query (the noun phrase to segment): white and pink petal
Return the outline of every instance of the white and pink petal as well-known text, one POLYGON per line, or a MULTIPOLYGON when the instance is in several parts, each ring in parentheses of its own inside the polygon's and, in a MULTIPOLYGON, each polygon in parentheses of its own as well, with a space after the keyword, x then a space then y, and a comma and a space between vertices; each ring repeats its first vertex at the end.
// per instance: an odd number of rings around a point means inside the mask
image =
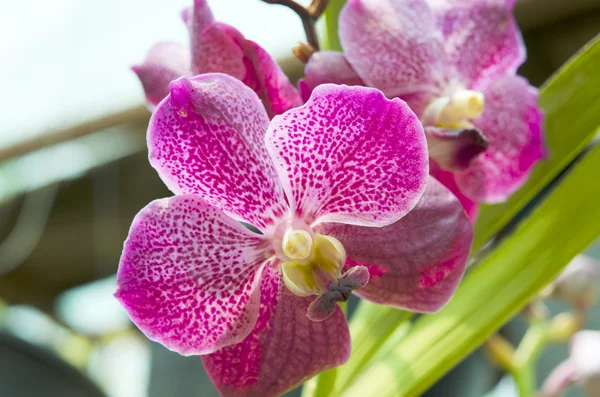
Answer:
POLYGON ((184 355, 206 354, 242 341, 253 329, 259 314, 260 300, 259 284, 261 272, 268 255, 267 243, 263 236, 253 233, 195 195, 182 195, 152 202, 139 213, 134 220, 124 247, 118 270, 116 297, 125 308, 132 320, 149 339, 159 342, 168 348, 184 355))
POLYGON ((444 51, 441 35, 437 29, 434 14, 425 0, 349 0, 340 13, 339 26, 340 39, 344 53, 352 67, 367 85, 380 89, 389 97, 399 96, 423 92, 437 92, 446 77, 444 73, 444 51))
POLYGON ((206 370, 223 397, 277 397, 299 385, 318 373, 344 363, 350 355, 350 338, 346 318, 338 306, 327 320, 320 322, 313 322, 307 318, 307 309, 314 297, 299 297, 291 293, 284 284, 278 271, 268 267, 263 274, 261 285, 261 306, 259 318, 252 333, 242 342, 202 357, 206 370))
POLYGON ((458 200, 442 185, 431 177, 421 200, 409 214, 394 224, 379 228, 330 223, 319 225, 317 232, 337 238, 345 248, 348 256, 346 267, 367 266, 372 277, 364 288, 354 291, 358 296, 377 303, 418 312, 433 312, 439 310, 452 296, 465 271, 473 238, 472 227, 458 200))
POLYGON ((389 100, 379 91, 373 88, 340 86, 325 84, 317 87, 308 102, 302 107, 293 109, 273 119, 266 136, 268 150, 274 162, 292 209, 300 217, 309 224, 321 222, 338 222, 361 225, 382 226, 395 222, 409 212, 416 204, 424 191, 428 176, 428 160, 426 142, 422 126, 416 116, 403 101, 397 99, 389 100))
POLYGON ((181 78, 170 84, 170 94, 156 109, 150 121, 148 132, 149 159, 167 186, 176 194, 195 194, 236 219, 247 222, 264 232, 287 211, 288 207, 274 167, 264 145, 264 138, 269 120, 264 108, 254 92, 238 80, 224 74, 205 74, 190 78, 181 78))
POLYGON ((444 46, 447 60, 453 69, 453 76, 470 89, 480 90, 502 76, 515 74, 518 67, 524 62, 526 55, 524 44, 517 24, 512 14, 514 1, 500 0, 432 0, 431 5, 437 18, 437 23, 444 36, 444 46))

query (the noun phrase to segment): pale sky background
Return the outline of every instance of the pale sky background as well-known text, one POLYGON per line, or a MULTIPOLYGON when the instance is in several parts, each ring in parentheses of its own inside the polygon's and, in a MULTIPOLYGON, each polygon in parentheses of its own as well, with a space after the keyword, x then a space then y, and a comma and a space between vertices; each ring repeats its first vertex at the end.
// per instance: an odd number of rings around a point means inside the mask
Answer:
MULTIPOLYGON (((192 0, 107 0, 99 2, 76 0, 0 0, 0 85, 2 92, 0 99, 0 147, 4 146, 49 130, 74 124, 143 103, 143 93, 137 78, 128 67, 143 60, 147 51, 157 41, 168 41, 188 44, 188 33, 179 16, 180 10, 192 4, 192 0)), ((300 21, 296 15, 287 8, 263 3, 259 0, 208 0, 217 19, 235 26, 249 38, 258 42, 276 57, 286 56, 294 44, 304 37, 300 21)))

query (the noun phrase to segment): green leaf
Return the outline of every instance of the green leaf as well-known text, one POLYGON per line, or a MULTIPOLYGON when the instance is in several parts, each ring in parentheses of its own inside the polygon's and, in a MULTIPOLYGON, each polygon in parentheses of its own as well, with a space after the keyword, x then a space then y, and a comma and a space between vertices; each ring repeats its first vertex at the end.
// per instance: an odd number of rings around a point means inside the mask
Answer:
POLYGON ((419 318, 408 335, 392 350, 383 353, 379 359, 363 371, 360 377, 340 395, 347 397, 379 396, 418 396, 480 344, 491 334, 520 310, 525 304, 558 275, 570 260, 594 241, 600 234, 600 212, 597 207, 600 188, 597 177, 600 166, 600 147, 596 147, 581 160, 542 204, 508 237, 468 275, 449 304, 440 312, 419 318))
POLYGON ((407 333, 410 327, 409 319, 413 316, 413 313, 391 308, 366 301, 362 301, 354 314, 350 323, 350 330, 352 341, 352 353, 350 358, 347 363, 338 368, 337 380, 338 384, 336 389, 350 382, 370 361, 378 350, 382 347, 381 344, 389 339, 396 341, 407 333), (390 338, 396 331, 396 338, 390 338), (406 326, 400 327, 403 323, 406 326))
POLYGON ((324 14, 325 18, 325 35, 323 45, 323 49, 336 51, 340 51, 342 50, 338 34, 338 26, 339 14, 346 1, 347 0, 330 0, 324 14))
POLYGON ((600 74, 597 69, 600 64, 600 34, 567 62, 540 90, 540 98, 539 103, 546 116, 545 135, 549 151, 549 159, 538 164, 528 179, 527 183, 507 201, 501 204, 489 206, 483 206, 475 227, 475 240, 473 250, 474 254, 496 234, 537 194, 569 164, 589 143, 598 132, 600 124, 600 103, 598 99, 600 83, 600 74))

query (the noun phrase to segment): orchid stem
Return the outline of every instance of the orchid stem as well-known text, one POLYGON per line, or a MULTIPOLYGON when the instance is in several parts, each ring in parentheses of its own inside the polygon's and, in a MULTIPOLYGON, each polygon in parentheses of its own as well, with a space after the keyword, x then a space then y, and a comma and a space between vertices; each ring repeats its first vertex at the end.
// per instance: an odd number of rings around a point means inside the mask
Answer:
POLYGON ((544 321, 538 321, 533 323, 527 331, 514 355, 514 369, 512 372, 521 397, 530 397, 534 395, 537 386, 535 372, 535 365, 538 357, 548 342, 548 330, 549 332, 548 322, 544 321))
POLYGON ((293 0, 261 0, 264 2, 271 4, 278 4, 289 8, 298 15, 302 22, 307 41, 315 50, 319 50, 319 42, 317 33, 315 27, 315 23, 323 13, 327 7, 329 0, 313 0, 309 6, 305 7, 293 0))

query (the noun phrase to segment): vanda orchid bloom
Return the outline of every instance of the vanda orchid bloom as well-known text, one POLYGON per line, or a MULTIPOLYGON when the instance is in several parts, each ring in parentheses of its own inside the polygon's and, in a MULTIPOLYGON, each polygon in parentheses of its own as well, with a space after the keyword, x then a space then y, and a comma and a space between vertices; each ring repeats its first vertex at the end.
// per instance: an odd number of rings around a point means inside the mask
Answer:
POLYGON ((339 35, 344 52, 318 52, 313 55, 306 66, 306 79, 299 84, 304 97, 320 83, 339 83, 377 87, 389 97, 400 97, 407 101, 423 122, 428 140, 432 174, 457 194, 472 217, 477 215, 477 202, 494 203, 504 201, 524 183, 533 165, 545 155, 542 133, 542 115, 537 106, 538 91, 514 73, 525 58, 525 51, 518 28, 512 14, 513 0, 348 0, 339 17, 339 35))
POLYGON ((190 76, 212 72, 221 72, 235 77, 254 90, 261 99, 270 117, 300 105, 301 101, 299 94, 271 56, 264 49, 254 42, 246 39, 239 31, 228 25, 216 22, 205 0, 194 0, 194 6, 182 11, 182 18, 190 30, 190 48, 170 43, 158 43, 150 50, 144 63, 131 67, 140 79, 144 88, 149 107, 153 109, 169 92, 169 83, 181 76, 190 76))
POLYGON ((183 355, 201 354, 208 373, 223 396, 278 396, 320 372, 345 362, 351 350, 346 318, 335 302, 347 300, 351 291, 374 302, 421 312, 435 312, 449 300, 464 272, 472 240, 471 225, 456 197, 428 174, 428 157, 423 129, 414 113, 400 99, 388 100, 376 89, 328 85, 319 86, 305 105, 275 117, 271 122, 255 93, 239 81, 224 74, 207 74, 171 82, 170 95, 157 106, 148 129, 149 158, 175 197, 150 202, 134 219, 119 265, 116 295, 136 325, 150 338, 183 355), (240 222, 254 226, 260 233, 252 232, 240 222))

